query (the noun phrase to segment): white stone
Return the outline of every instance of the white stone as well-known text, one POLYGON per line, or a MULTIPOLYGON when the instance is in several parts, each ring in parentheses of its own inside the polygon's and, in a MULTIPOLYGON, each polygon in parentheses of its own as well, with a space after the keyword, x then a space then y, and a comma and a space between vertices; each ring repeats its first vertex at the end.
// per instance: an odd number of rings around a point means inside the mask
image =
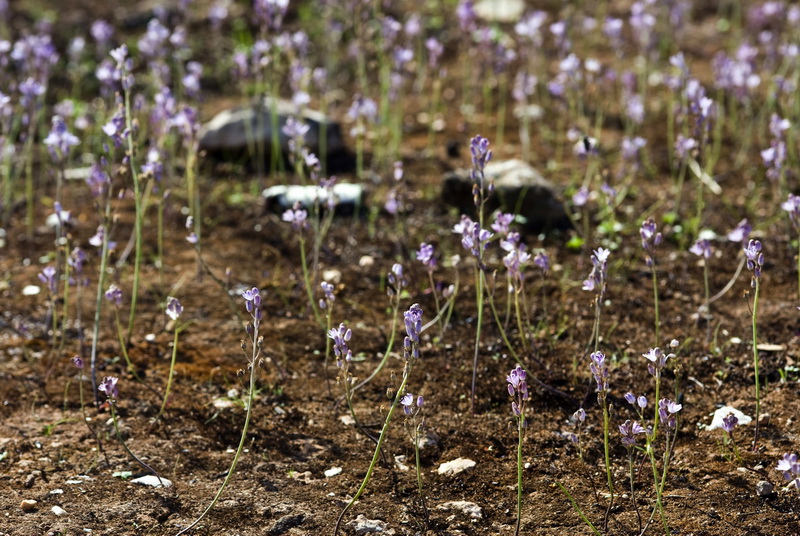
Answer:
POLYGON ((523 0, 481 0, 475 4, 474 9, 476 15, 485 20, 491 22, 497 22, 506 23, 519 21, 524 11, 525 7, 523 0))
POLYGON ((410 469, 408 465, 405 464, 406 460, 406 456, 404 455, 395 455, 394 459, 396 467, 400 470, 403 471, 407 471, 410 469))
POLYGON ((438 474, 447 475, 454 475, 462 472, 475 466, 476 462, 472 460, 464 458, 457 458, 457 459, 441 464, 437 470, 438 474))
POLYGON ((334 269, 324 270, 322 274, 322 279, 328 283, 339 284, 341 281, 342 276, 342 272, 338 270, 334 269))
POLYGON ((165 478, 159 478, 154 475, 146 475, 141 477, 131 480, 132 483, 153 487, 163 487, 167 488, 172 486, 172 482, 165 478))
POLYGON ((41 292, 41 288, 39 286, 35 285, 26 285, 22 290, 22 294, 25 296, 33 296, 37 295, 41 292))
POLYGON ((340 467, 333 467, 323 472, 325 476, 325 477, 329 478, 341 474, 343 469, 340 467))
POLYGON ((373 257, 368 255, 363 255, 359 260, 359 266, 363 268, 368 268, 373 266, 375 262, 375 261, 373 257))
POLYGON ((57 505, 51 508, 52 513, 56 515, 57 516, 62 516, 68 513, 64 510, 64 509, 57 505))
POLYGON ((357 518, 348 524, 354 528, 356 534, 384 533, 389 534, 394 534, 394 531, 387 528, 387 524, 383 521, 379 520, 372 520, 368 519, 361 513, 357 518))
POLYGON ((732 414, 736 416, 738 420, 738 425, 743 426, 752 422, 752 418, 746 415, 732 406, 727 406, 727 405, 716 410, 713 414, 712 422, 704 428, 708 430, 722 429, 723 420, 727 415, 732 414))
POLYGON ((437 509, 448 511, 456 510, 461 512, 474 519, 478 519, 482 518, 482 509, 475 503, 467 501, 450 501, 437 506, 437 509))
POLYGON ((59 488, 57 489, 51 490, 49 493, 52 495, 59 495, 64 493, 64 490, 59 488))

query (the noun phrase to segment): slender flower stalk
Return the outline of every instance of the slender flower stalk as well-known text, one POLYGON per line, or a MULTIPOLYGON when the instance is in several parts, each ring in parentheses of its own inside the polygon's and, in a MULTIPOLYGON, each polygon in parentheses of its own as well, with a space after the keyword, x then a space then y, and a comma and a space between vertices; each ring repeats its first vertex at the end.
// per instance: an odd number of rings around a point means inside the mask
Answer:
POLYGON ((759 357, 758 350, 757 325, 758 302, 760 287, 761 273, 764 262, 764 255, 762 251, 762 243, 758 240, 750 239, 747 246, 744 250, 747 268, 752 272, 751 282, 751 286, 754 290, 752 307, 751 312, 752 322, 754 379, 756 404, 755 427, 753 446, 753 451, 756 452, 758 448, 758 444, 761 406, 760 399, 759 357))
POLYGON ((800 197, 789 193, 788 199, 781 204, 781 208, 787 213, 791 222, 792 226, 797 234, 797 246, 798 248, 796 261, 798 274, 798 297, 800 297, 800 197))
POLYGON ((595 319, 592 338, 594 345, 594 351, 596 354, 599 350, 601 307, 606 288, 607 272, 607 263, 610 251, 603 248, 598 248, 591 256, 591 261, 593 266, 588 278, 583 283, 583 290, 593 292, 595 296, 594 300, 595 314, 595 319))
POLYGON ((418 491, 423 510, 427 518, 428 513, 423 488, 423 483, 420 458, 420 446, 422 433, 425 428, 425 422, 424 418, 420 418, 424 403, 422 395, 414 397, 411 393, 406 393, 400 402, 407 419, 411 421, 413 431, 412 438, 414 444, 415 454, 415 463, 418 491))
POLYGON ((313 281, 309 270, 306 253, 305 240, 305 232, 308 227, 307 218, 308 212, 302 208, 298 201, 292 209, 287 210, 282 217, 283 221, 291 224, 298 237, 301 260, 304 282, 310 307, 317 322, 321 327, 325 326, 314 298, 313 281))
POLYGON ((522 480, 523 473, 522 452, 524 433, 526 423, 524 414, 529 397, 526 379, 526 372, 521 366, 517 365, 510 373, 506 379, 508 383, 507 387, 509 395, 513 397, 512 406, 512 411, 517 422, 518 435, 517 458, 517 519, 515 527, 515 536, 519 536, 521 525, 521 514, 523 489, 522 480))
POLYGON ((118 419, 116 411, 116 405, 119 394, 117 385, 118 381, 117 377, 110 376, 105 378, 98 387, 99 391, 105 393, 107 399, 103 406, 109 407, 112 417, 113 425, 117 439, 131 458, 145 469, 153 474, 159 481, 159 486, 163 487, 164 485, 160 475, 151 467, 134 454, 126 444, 121 434, 119 427, 118 419))
POLYGON ((175 534, 179 536, 188 532, 201 522, 216 504, 232 477, 245 444, 255 398, 256 371, 259 366, 264 337, 259 336, 259 328, 262 315, 260 290, 256 287, 253 288, 242 293, 247 311, 251 317, 251 321, 247 324, 246 329, 249 339, 251 354, 247 357, 247 343, 242 342, 242 349, 248 362, 248 366, 250 373, 246 413, 239 444, 224 480, 212 501, 196 520, 175 534))
POLYGON ((597 386, 597 392, 598 402, 602 408, 603 414, 604 455, 607 479, 610 495, 609 504, 604 525, 607 525, 608 516, 614 501, 615 494, 610 462, 610 441, 609 436, 610 428, 609 421, 610 417, 607 397, 609 390, 609 369, 606 357, 602 352, 597 351, 590 354, 590 369, 597 386))
POLYGON ((333 536, 337 536, 345 514, 360 497, 364 492, 370 480, 380 454, 383 443, 386 437, 389 424, 396 408, 405 395, 407 383, 414 364, 420 358, 419 347, 420 341, 419 337, 422 329, 422 308, 417 304, 413 304, 409 310, 404 313, 404 322, 406 330, 406 336, 403 343, 405 365, 403 371, 401 384, 395 392, 395 396, 387 414, 372 459, 365 476, 357 492, 340 513, 335 526, 333 536))
POLYGON ((187 326, 185 325, 178 327, 177 322, 184 310, 178 299, 171 296, 167 298, 166 313, 174 324, 174 335, 173 348, 168 379, 162 403, 158 414, 155 419, 156 422, 160 419, 166 407, 168 401, 173 378, 178 346, 178 340, 180 332, 187 326))
POLYGON ((653 258, 654 251, 656 246, 660 245, 662 238, 661 232, 657 232, 656 223, 651 219, 647 219, 642 224, 640 230, 641 242, 645 255, 646 265, 650 268, 652 279, 654 299, 654 330, 655 340, 654 344, 658 345, 660 340, 659 333, 660 322, 659 313, 659 299, 657 275, 656 271, 655 262, 653 258))

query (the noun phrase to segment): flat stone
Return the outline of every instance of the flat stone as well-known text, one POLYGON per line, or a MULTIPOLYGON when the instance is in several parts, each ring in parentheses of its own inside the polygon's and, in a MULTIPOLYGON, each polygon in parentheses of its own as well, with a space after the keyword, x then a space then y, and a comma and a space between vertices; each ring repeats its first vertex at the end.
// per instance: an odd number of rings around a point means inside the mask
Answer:
POLYGON ((172 482, 165 478, 159 478, 154 475, 147 475, 131 480, 130 482, 140 485, 143 485, 153 487, 162 487, 168 488, 172 486, 172 482))
POLYGON ((341 474, 343 470, 341 467, 333 467, 325 471, 324 470, 324 475, 327 479, 328 478, 341 474))
MULTIPOLYGON (((261 194, 265 199, 267 211, 281 213, 293 207, 296 203, 309 212, 314 211, 318 203, 324 212, 328 198, 328 190, 319 186, 283 185, 277 185, 265 189, 261 194)), ((354 214, 356 210, 364 208, 363 199, 363 188, 360 184, 338 183, 333 188, 333 195, 336 202, 334 214, 341 216, 349 216, 354 214)))
MULTIPOLYGON (((260 106, 255 105, 233 108, 220 112, 199 130, 199 148, 213 158, 225 161, 246 161, 250 159, 250 147, 263 146, 265 159, 269 160, 272 149, 272 142, 274 135, 272 127, 272 99, 266 97, 260 106)), ((290 101, 277 100, 275 106, 278 117, 278 137, 285 165, 288 170, 289 139, 283 129, 289 117, 296 117, 310 127, 305 136, 305 145, 309 151, 321 158, 319 141, 324 127, 327 146, 327 171, 332 174, 352 171, 355 166, 355 158, 346 147, 339 124, 321 113, 307 108, 301 110, 290 101)))
MULTIPOLYGON (((563 204, 559 199, 556 187, 548 181, 534 168, 522 160, 514 159, 500 162, 490 161, 484 171, 485 179, 494 181, 494 192, 487 197, 486 208, 490 213, 498 209, 504 212, 514 212, 523 218, 524 227, 536 232, 550 228, 566 228, 570 226, 563 204)), ((472 190, 474 182, 471 176, 471 170, 462 169, 445 174, 442 185, 442 201, 457 208, 464 214, 475 215, 475 207, 472 190)))
POLYGON ((268 536, 279 536, 287 532, 291 529, 300 525, 304 522, 306 515, 305 513, 301 513, 297 514, 291 514, 283 516, 276 521, 271 527, 268 532, 268 536))
POLYGON ((524 11, 525 7, 523 0, 481 0, 475 3, 474 8, 475 14, 482 19, 489 22, 507 23, 519 21, 524 11))
POLYGON ((438 474, 445 475, 455 475, 460 473, 475 466, 476 462, 470 459, 462 458, 457 458, 457 459, 441 464, 437 470, 438 474))
POLYGON ((31 499, 26 499, 21 501, 20 506, 23 511, 28 512, 35 510, 37 507, 38 501, 31 499))
POLYGON ((51 512, 57 516, 62 516, 67 514, 67 513, 64 509, 57 505, 56 505, 51 508, 51 512))
POLYGON ((447 511, 457 511, 465 514, 473 519, 478 519, 482 518, 482 509, 475 503, 467 501, 450 501, 437 506, 437 509, 447 511))
POLYGON ((388 529, 386 522, 379 520, 372 520, 368 519, 361 513, 357 518, 348 524, 353 527, 356 534, 384 533, 389 534, 394 534, 393 530, 388 529))

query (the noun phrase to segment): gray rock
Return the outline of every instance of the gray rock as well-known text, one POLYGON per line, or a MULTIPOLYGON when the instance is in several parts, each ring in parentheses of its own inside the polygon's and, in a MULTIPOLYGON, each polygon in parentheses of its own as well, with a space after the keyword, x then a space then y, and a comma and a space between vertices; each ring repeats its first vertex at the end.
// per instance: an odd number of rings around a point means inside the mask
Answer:
MULTIPOLYGON (((246 161, 250 154, 249 147, 263 144, 266 160, 270 159, 273 135, 272 120, 272 99, 265 98, 262 106, 245 106, 222 111, 202 127, 199 133, 199 148, 211 157, 227 161, 246 161)), ((278 117, 278 135, 281 151, 288 167, 289 139, 283 131, 283 127, 289 117, 294 116, 304 121, 310 127, 305 139, 306 147, 319 157, 321 153, 319 143, 324 124, 327 147, 327 172, 332 173, 350 172, 355 166, 355 159, 345 145, 340 125, 336 122, 317 111, 307 109, 300 111, 291 101, 279 100, 275 104, 278 117)))
MULTIPOLYGON (((485 168, 485 179, 494 181, 494 191, 488 198, 486 205, 489 212, 499 209, 505 212, 513 212, 524 218, 524 226, 533 231, 555 228, 566 228, 570 226, 563 204, 559 199, 555 186, 544 178, 537 170, 522 160, 515 159, 507 161, 491 162, 485 168)), ((444 202, 459 209, 462 213, 475 215, 475 208, 472 191, 473 183, 470 170, 456 170, 445 175, 442 187, 442 198, 444 202)))
POLYGON ((301 525, 304 521, 306 516, 303 512, 298 514, 292 514, 286 515, 277 520, 271 527, 268 532, 268 536, 280 536, 293 528, 301 525))
POLYGON ((756 488, 756 492, 759 497, 767 497, 773 494, 774 490, 774 485, 768 481, 762 480, 757 483, 756 488))
MULTIPOLYGON (((285 185, 277 185, 265 189, 261 194, 265 199, 266 207, 268 211, 281 213, 293 207, 296 202, 310 212, 314 209, 316 201, 319 200, 320 206, 324 209, 328 199, 328 194, 325 189, 317 186, 285 185)), ((357 210, 363 210, 363 190, 362 185, 346 183, 337 183, 332 190, 336 203, 334 211, 336 215, 352 215, 357 210)))
POLYGON ((386 523, 380 520, 372 520, 368 519, 361 513, 357 518, 348 524, 353 527, 356 534, 384 533, 389 534, 394 534, 394 531, 388 528, 386 523))
POLYGON ((478 519, 482 518, 482 510, 476 503, 465 501, 450 501, 437 506, 437 509, 447 511, 458 511, 468 516, 473 519, 478 519))

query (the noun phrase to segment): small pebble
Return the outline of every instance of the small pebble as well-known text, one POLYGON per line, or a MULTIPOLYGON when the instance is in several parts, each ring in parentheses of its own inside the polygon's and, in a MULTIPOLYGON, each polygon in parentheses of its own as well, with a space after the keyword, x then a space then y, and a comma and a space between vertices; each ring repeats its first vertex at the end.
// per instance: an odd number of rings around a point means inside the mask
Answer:
POLYGON ((30 499, 26 499, 22 501, 21 500, 20 506, 22 510, 27 512, 35 510, 37 507, 38 502, 36 500, 30 499))
POLYGON ((759 497, 766 497, 771 495, 774 491, 774 487, 771 482, 762 480, 757 483, 756 488, 756 492, 759 497))
POLYGON ((62 508, 61 507, 56 505, 51 508, 52 513, 56 515, 57 516, 62 516, 66 514, 67 512, 62 508))

